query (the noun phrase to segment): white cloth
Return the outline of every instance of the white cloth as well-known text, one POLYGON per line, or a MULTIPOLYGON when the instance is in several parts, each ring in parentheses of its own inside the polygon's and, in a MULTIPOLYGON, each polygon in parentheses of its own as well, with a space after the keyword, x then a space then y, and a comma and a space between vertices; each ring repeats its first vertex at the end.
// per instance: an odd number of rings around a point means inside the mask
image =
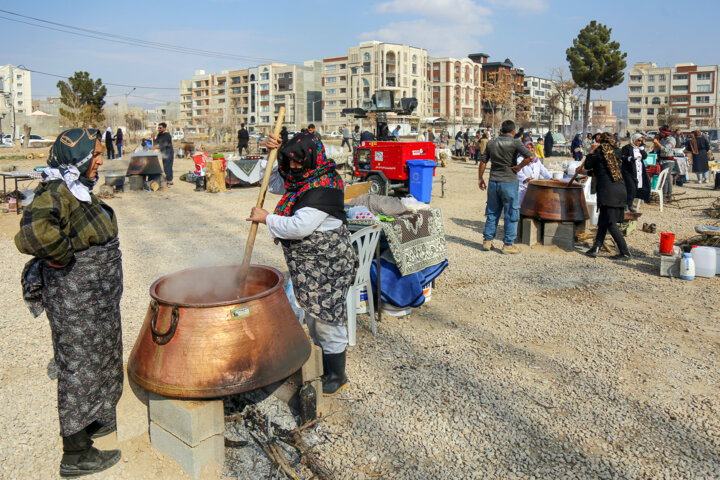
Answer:
POLYGON ((633 146, 633 156, 635 167, 636 176, 638 183, 638 188, 643 188, 642 171, 642 158, 641 147, 633 146))
POLYGON ((80 174, 78 170, 74 165, 66 166, 66 172, 64 176, 61 173, 59 169, 47 167, 43 172, 46 180, 63 180, 66 185, 75 198, 86 203, 91 203, 90 191, 88 187, 79 181, 80 174))
MULTIPOLYGON (((552 175, 541 162, 536 159, 525 166, 516 174, 519 182, 519 194, 518 201, 521 206, 528 186, 529 181, 540 179, 541 177, 545 179, 551 179, 552 175), (529 179, 527 183, 525 179, 529 179)), ((525 158, 521 156, 517 156, 517 164, 520 164, 525 158)))

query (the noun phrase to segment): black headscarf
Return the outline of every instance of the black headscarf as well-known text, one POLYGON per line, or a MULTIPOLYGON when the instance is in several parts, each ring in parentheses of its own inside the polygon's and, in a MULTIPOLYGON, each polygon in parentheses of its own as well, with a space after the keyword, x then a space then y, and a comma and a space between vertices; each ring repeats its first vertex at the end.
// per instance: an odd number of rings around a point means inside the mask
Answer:
POLYGON ((58 137, 50 149, 49 156, 47 163, 49 167, 58 169, 64 178, 70 167, 76 168, 79 174, 78 181, 89 188, 94 186, 96 179, 89 179, 84 175, 90 167, 96 142, 100 137, 100 133, 98 129, 80 128, 63 131, 58 137))

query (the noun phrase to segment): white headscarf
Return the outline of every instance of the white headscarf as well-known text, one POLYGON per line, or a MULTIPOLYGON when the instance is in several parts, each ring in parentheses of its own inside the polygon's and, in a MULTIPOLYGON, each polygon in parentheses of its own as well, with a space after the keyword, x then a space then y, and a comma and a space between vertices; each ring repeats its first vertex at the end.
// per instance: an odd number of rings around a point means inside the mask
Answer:
POLYGON ((47 167, 43 170, 43 174, 45 181, 54 180, 63 180, 67 187, 76 199, 87 203, 91 203, 90 191, 88 187, 79 181, 80 175, 79 171, 75 165, 68 165, 65 170, 64 176, 59 169, 47 167))

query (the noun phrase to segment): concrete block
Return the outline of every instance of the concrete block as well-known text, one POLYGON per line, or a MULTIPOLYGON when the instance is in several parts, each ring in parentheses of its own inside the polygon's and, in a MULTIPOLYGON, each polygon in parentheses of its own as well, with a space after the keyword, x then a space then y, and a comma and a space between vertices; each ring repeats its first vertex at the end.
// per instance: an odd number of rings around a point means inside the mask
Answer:
POLYGON ((321 379, 317 379, 312 381, 312 384, 317 394, 316 407, 316 411, 320 412, 319 411, 323 404, 322 383, 321 379))
POLYGON ((195 447, 211 436, 219 434, 223 435, 225 430, 223 401, 221 399, 205 401, 194 400, 172 399, 155 394, 151 392, 149 398, 149 409, 150 421, 161 427, 191 447, 195 447))
POLYGON ((540 233, 541 229, 541 225, 537 220, 530 218, 522 217, 520 224, 522 226, 520 235, 521 243, 525 245, 532 246, 538 243, 541 239, 540 233))
POLYGON ((586 220, 582 222, 576 222, 575 225, 575 236, 577 237, 581 234, 587 233, 589 220, 586 220))
POLYGON ((124 366, 125 372, 123 389, 123 393, 116 407, 117 425, 117 441, 121 442, 147 433, 149 428, 149 414, 148 409, 149 397, 148 392, 130 379, 127 372, 127 365, 124 366))
POLYGON ((130 175, 127 180, 128 187, 130 191, 142 191, 144 184, 144 177, 141 175, 130 175))
POLYGON ((672 255, 661 255, 660 270, 660 276, 671 277, 680 277, 680 265, 681 257, 672 255))
POLYGON ((312 345, 311 353, 310 356, 301 369, 301 384, 321 377, 323 374, 322 349, 316 345, 312 345))
POLYGON ((554 245, 567 250, 571 250, 574 249, 574 241, 573 237, 569 237, 566 235, 554 236, 547 236, 547 235, 543 237, 543 245, 547 246, 554 245))
POLYGON ((153 422, 150 423, 150 434, 151 444, 159 451, 169 456, 179 464, 191 477, 196 479, 200 476, 203 466, 212 462, 222 466, 225 459, 224 434, 219 434, 213 435, 205 439, 193 447, 191 447, 171 433, 153 422))
POLYGON ((561 224, 558 222, 543 222, 543 236, 555 237, 556 231, 557 231, 561 224))
POLYGON ((283 381, 276 382, 263 388, 266 393, 272 395, 283 402, 293 406, 299 389, 302 384, 300 381, 300 372, 297 373, 288 378, 283 381))

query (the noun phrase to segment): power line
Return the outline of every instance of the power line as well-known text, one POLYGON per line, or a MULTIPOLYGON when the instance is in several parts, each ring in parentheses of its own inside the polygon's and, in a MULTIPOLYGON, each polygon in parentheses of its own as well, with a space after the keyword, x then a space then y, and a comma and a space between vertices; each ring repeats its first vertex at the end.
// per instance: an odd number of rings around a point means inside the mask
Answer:
POLYGON ((35 17, 23 15, 18 13, 2 9, 0 9, 1 12, 18 17, 46 24, 42 25, 8 17, 0 16, 0 19, 4 19, 9 21, 69 34, 123 44, 178 53, 201 56, 244 61, 249 62, 272 62, 276 61, 286 63, 293 63, 289 61, 284 61, 259 57, 252 57, 227 53, 193 48, 170 44, 149 41, 133 37, 102 32, 75 26, 50 21, 35 17), (54 25, 54 27, 47 25, 54 25))
MULTIPOLYGON (((147 89, 154 90, 179 90, 179 87, 164 87, 144 86, 112 83, 104 82, 103 81, 103 85, 110 86, 133 88, 147 89)), ((23 66, 17 66, 20 68, 30 71, 30 72, 49 76, 66 79, 70 78, 70 76, 56 74, 34 70, 23 66)))

